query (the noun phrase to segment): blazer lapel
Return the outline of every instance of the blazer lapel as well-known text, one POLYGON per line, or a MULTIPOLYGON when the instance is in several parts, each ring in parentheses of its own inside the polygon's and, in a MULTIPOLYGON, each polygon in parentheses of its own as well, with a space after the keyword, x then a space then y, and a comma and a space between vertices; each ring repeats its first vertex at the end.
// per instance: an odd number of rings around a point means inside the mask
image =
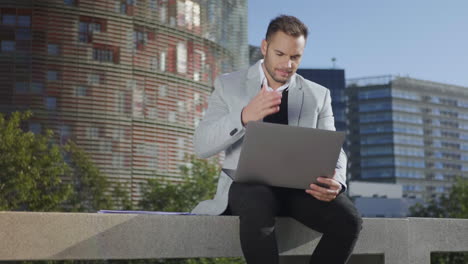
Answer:
POLYGON ((259 69, 260 59, 258 62, 251 66, 248 70, 246 82, 245 84, 247 88, 247 93, 248 99, 250 102, 250 99, 254 97, 260 90, 261 89, 261 85, 259 69))
POLYGON ((296 76, 292 76, 290 86, 288 89, 289 90, 288 95, 288 121, 289 125, 291 125, 298 126, 301 115, 304 98, 304 94, 303 89, 301 83, 296 81, 296 76))

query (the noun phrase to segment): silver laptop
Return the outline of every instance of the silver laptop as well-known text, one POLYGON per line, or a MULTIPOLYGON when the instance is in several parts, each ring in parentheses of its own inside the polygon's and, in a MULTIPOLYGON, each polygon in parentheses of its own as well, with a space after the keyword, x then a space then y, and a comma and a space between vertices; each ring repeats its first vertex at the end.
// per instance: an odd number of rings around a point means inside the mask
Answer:
POLYGON ((333 177, 336 165, 345 137, 345 133, 341 132, 260 122, 249 122, 246 127, 246 132, 243 142, 237 169, 236 171, 229 170, 225 171, 237 182, 252 183, 259 183, 273 186, 303 189, 310 189, 310 183, 317 183, 317 177, 322 176, 333 177))

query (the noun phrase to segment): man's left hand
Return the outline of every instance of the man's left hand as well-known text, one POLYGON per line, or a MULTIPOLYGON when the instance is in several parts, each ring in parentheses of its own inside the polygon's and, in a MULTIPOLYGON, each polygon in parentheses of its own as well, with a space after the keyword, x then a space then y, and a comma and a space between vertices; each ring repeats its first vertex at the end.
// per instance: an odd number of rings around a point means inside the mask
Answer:
POLYGON ((318 176, 317 181, 322 184, 328 186, 328 188, 325 188, 320 186, 316 184, 312 184, 311 183, 310 188, 305 191, 317 199, 323 201, 329 202, 335 199, 339 194, 342 188, 341 184, 333 178, 319 177, 318 176))

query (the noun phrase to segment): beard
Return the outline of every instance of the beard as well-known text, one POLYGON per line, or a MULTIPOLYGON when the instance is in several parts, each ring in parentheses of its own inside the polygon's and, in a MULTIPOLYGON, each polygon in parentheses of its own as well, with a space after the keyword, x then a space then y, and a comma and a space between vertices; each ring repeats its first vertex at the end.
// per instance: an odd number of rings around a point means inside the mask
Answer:
POLYGON ((286 72, 289 74, 292 73, 292 70, 288 69, 276 69, 272 66, 270 66, 267 59, 265 57, 264 61, 264 65, 267 72, 274 81, 278 83, 284 84, 288 82, 291 77, 291 75, 290 75, 287 77, 285 77, 277 76, 275 71, 278 70, 286 72))

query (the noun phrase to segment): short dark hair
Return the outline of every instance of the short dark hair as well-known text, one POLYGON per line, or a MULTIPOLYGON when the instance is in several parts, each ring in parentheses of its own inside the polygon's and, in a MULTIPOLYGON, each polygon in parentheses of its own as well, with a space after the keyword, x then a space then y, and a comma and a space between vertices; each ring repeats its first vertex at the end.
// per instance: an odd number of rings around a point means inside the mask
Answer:
POLYGON ((287 15, 281 15, 270 21, 266 34, 266 38, 267 42, 272 36, 275 32, 281 31, 290 36, 297 37, 304 36, 305 39, 307 39, 308 29, 306 25, 296 17, 287 15))

